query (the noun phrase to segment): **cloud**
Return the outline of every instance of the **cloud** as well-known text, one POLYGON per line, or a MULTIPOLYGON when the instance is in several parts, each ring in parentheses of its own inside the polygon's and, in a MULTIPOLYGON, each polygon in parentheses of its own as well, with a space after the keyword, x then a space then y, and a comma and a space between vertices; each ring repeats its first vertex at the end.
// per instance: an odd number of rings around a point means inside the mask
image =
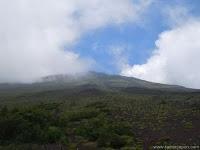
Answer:
POLYGON ((179 26, 185 23, 186 19, 188 21, 193 21, 191 20, 195 19, 190 12, 191 12, 191 9, 190 8, 185 6, 186 5, 174 5, 176 6, 171 7, 173 6, 167 6, 163 9, 162 10, 163 18, 167 18, 165 20, 167 25, 171 26, 169 27, 174 27, 179 26))
POLYGON ((191 19, 185 20, 184 24, 180 24, 167 31, 165 31, 160 34, 158 39, 155 43, 156 47, 152 55, 145 64, 137 65, 132 65, 134 66, 128 65, 122 69, 121 74, 127 76, 131 76, 150 81, 157 82, 182 85, 188 87, 196 88, 200 88, 200 68, 199 70, 200 62, 200 21, 198 18, 194 19, 189 18, 191 19))
POLYGON ((110 57, 114 60, 111 62, 113 62, 112 66, 113 64, 117 69, 121 70, 119 69, 127 67, 129 57, 128 55, 129 47, 127 45, 123 44, 118 44, 120 45, 112 45, 108 47, 108 53, 112 56, 110 57))
POLYGON ((150 3, 150 0, 141 0, 138 2, 134 2, 130 0, 56 0, 4 0, 0 0, 0 78, 0 82, 31 82, 40 77, 52 74, 67 73, 75 73, 87 71, 91 66, 91 60, 87 60, 81 57, 72 50, 66 49, 63 48, 74 44, 79 40, 84 33, 112 24, 118 25, 129 21, 136 22, 142 13, 150 3))

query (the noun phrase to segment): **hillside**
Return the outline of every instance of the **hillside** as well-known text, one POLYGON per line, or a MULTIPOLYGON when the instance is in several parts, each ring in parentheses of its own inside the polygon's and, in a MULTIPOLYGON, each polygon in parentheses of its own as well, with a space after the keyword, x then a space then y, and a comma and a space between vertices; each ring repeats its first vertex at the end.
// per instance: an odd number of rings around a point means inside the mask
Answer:
POLYGON ((86 86, 91 87, 93 87, 102 90, 110 90, 110 91, 114 90, 130 88, 138 88, 143 89, 167 91, 178 92, 185 92, 189 91, 189 92, 194 91, 196 90, 189 89, 181 86, 173 85, 169 85, 150 82, 138 79, 131 77, 126 77, 118 75, 110 75, 102 73, 92 72, 88 72, 90 73, 79 75, 57 75, 47 76, 40 79, 36 82, 28 84, 22 84, 18 83, 8 84, 9 83, 0 84, 0 95, 1 93, 14 92, 34 92, 50 90, 65 89, 69 89, 81 87, 86 88, 86 86))
POLYGON ((80 76, 74 76, 60 75, 44 77, 35 83, 29 84, 0 84, 0 150, 30 150, 77 150, 109 150, 113 149, 130 150, 151 149, 156 145, 199 145, 200 135, 200 111, 200 94, 198 90, 188 89, 180 86, 159 84, 145 81, 134 78, 129 78, 116 75, 108 75, 100 73, 91 72, 80 76))

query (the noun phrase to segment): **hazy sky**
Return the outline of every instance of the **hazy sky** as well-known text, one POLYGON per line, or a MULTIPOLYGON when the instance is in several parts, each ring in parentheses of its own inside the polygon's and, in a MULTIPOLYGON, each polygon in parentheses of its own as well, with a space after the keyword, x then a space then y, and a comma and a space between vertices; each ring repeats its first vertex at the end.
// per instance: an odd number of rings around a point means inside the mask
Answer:
POLYGON ((41 0, 0 0, 0 82, 31 82, 43 76, 55 74, 68 74, 81 73, 90 70, 112 73, 135 77, 150 81, 171 84, 177 84, 189 87, 200 88, 200 9, 200 0, 173 0, 169 1, 157 0, 41 0))

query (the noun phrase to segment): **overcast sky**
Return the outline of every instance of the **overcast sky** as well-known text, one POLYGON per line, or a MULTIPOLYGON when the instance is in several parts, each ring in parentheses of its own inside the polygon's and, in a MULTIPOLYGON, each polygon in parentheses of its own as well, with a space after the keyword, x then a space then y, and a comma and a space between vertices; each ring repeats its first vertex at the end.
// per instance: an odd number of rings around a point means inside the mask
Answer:
POLYGON ((83 73, 92 70, 109 73, 122 74, 120 75, 135 77, 150 81, 171 84, 176 84, 194 88, 200 88, 200 9, 200 0, 194 0, 191 1, 185 0, 180 1, 176 0, 169 1, 155 0, 41 0, 0 0, 0 82, 32 82, 43 76, 58 74, 70 74, 83 73))

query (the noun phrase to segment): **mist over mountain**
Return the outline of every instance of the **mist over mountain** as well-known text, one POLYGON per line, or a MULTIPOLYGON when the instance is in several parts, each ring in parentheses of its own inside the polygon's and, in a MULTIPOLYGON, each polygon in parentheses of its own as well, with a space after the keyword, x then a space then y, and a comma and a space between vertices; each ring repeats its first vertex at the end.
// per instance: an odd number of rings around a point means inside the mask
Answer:
POLYGON ((188 89, 182 86, 174 85, 169 85, 157 83, 150 82, 143 80, 138 79, 133 77, 128 77, 117 75, 108 74, 96 72, 89 72, 85 74, 80 74, 72 76, 73 75, 54 75, 45 77, 41 79, 41 83, 65 83, 67 87, 68 86, 73 86, 90 85, 94 85, 102 89, 123 88, 133 87, 150 89, 171 90, 184 90, 188 89))
POLYGON ((153 91, 160 92, 158 91, 169 92, 194 92, 198 91, 198 90, 186 88, 186 87, 175 85, 169 85, 157 83, 150 82, 131 77, 127 77, 118 75, 112 75, 103 73, 93 72, 89 72, 84 74, 68 75, 61 74, 59 75, 54 75, 48 76, 41 78, 36 82, 28 84, 18 83, 9 84, 9 83, 0 84, 0 93, 4 93, 15 92, 19 93, 34 92, 41 92, 51 90, 51 91, 60 90, 65 90, 70 93, 70 90, 77 91, 81 90, 94 89, 101 91, 111 91, 116 92, 125 91, 131 93, 135 93, 140 92, 144 93, 148 91, 153 91))

